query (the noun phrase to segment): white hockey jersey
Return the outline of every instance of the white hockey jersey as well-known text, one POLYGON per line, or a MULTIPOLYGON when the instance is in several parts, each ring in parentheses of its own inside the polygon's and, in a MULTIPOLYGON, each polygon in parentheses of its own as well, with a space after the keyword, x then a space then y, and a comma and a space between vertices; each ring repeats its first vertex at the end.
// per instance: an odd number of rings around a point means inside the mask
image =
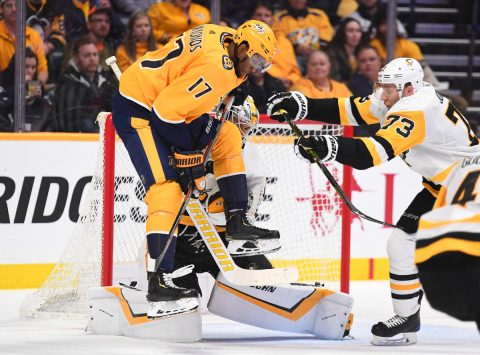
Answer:
POLYGON ((415 260, 417 264, 422 263, 439 254, 453 251, 480 257, 480 186, 478 182, 480 175, 480 154, 470 158, 465 158, 461 162, 454 164, 441 189, 433 210, 423 215, 420 220, 416 236, 417 240, 417 247, 415 260))
POLYGON ((372 161, 374 166, 392 159, 396 156, 400 156, 410 168, 423 176, 428 182, 424 185, 435 195, 441 187, 434 184, 442 184, 452 164, 466 157, 471 157, 480 153, 479 141, 470 127, 467 120, 453 105, 448 99, 438 94, 431 85, 427 84, 413 95, 402 98, 383 115, 379 100, 372 95, 364 98, 354 98, 338 99, 339 124, 356 125, 380 123, 382 128, 372 137, 358 138, 365 144, 370 156, 364 158, 372 161))

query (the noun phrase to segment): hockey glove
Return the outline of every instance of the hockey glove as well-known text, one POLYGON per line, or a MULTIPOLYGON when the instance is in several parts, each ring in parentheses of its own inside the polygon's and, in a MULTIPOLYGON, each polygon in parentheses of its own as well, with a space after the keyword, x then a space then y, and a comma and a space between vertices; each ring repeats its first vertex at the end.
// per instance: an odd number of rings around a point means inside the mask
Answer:
POLYGON ((268 99, 267 106, 267 114, 274 120, 281 122, 285 122, 285 116, 279 112, 284 109, 288 114, 292 121, 298 121, 302 120, 307 116, 308 112, 308 101, 306 97, 300 92, 296 91, 290 92, 283 92, 275 94, 268 99))
POLYGON ((314 155, 318 156, 318 159, 323 162, 327 162, 335 159, 337 154, 338 148, 338 143, 337 139, 333 136, 329 135, 324 135, 320 136, 316 136, 300 138, 295 139, 294 145, 294 149, 296 154, 299 158, 308 160, 311 164, 316 162, 314 155))
POLYGON ((226 96, 233 96, 234 98, 233 106, 243 105, 243 104, 246 99, 248 95, 248 87, 249 85, 248 80, 237 87, 230 91, 230 93, 226 96))
POLYGON ((200 194, 206 189, 206 181, 205 177, 206 173, 203 159, 203 155, 201 151, 174 151, 173 156, 173 165, 175 166, 178 176, 178 181, 184 194, 186 194, 192 182, 193 182, 196 189, 200 194))

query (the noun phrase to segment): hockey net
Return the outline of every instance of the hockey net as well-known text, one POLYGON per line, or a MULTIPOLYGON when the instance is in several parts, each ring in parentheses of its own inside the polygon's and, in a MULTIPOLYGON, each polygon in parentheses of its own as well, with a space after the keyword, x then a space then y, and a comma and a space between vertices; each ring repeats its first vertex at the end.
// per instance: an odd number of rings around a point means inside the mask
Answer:
MULTIPOLYGON (((83 197, 78 221, 62 256, 42 286, 25 300, 20 310, 21 316, 42 318, 61 317, 81 318, 87 315, 87 291, 89 287, 122 283, 128 284, 139 276, 139 259, 145 257, 141 247, 145 238, 146 205, 142 202, 145 190, 131 163, 127 152, 120 139, 115 136, 109 113, 100 113, 98 119, 100 126, 98 157, 88 193, 83 197)), ((324 282, 327 287, 348 292, 349 244, 349 213, 336 193, 316 165, 306 164, 296 157, 292 147, 294 138, 288 126, 263 118, 246 144, 253 144, 262 157, 267 181, 264 197, 255 215, 255 224, 261 227, 280 230, 282 249, 268 256, 275 267, 294 266, 299 269, 300 282, 324 282)), ((301 124, 300 128, 308 135, 330 134, 339 135, 344 134, 342 126, 314 124, 301 124)), ((336 163, 330 163, 326 165, 349 196, 350 191, 349 184, 351 171, 336 163)))

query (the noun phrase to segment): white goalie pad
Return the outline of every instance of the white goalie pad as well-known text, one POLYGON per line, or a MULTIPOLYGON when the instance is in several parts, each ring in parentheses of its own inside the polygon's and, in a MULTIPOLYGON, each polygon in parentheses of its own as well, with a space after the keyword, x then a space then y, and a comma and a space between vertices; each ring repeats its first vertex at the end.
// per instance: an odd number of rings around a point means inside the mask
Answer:
POLYGON ((88 290, 89 318, 87 330, 100 335, 122 335, 135 338, 165 340, 183 342, 201 341, 202 337, 201 316, 198 305, 194 309, 178 314, 164 316, 153 319, 146 316, 151 309, 151 305, 146 299, 146 292, 136 289, 118 286, 110 287, 93 287, 88 290))
POLYGON ((209 311, 219 316, 239 322, 267 329, 296 333, 311 334, 319 338, 331 340, 342 339, 350 329, 353 319, 351 312, 353 304, 353 298, 347 294, 333 291, 324 288, 306 284, 296 284, 264 286, 240 286, 231 284, 219 274, 208 305, 209 311))

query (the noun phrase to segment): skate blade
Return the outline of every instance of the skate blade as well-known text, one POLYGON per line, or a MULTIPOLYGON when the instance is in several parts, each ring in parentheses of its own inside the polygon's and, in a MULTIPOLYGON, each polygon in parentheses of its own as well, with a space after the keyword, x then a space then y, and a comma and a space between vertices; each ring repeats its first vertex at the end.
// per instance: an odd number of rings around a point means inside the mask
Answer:
POLYGON ((230 240, 227 248, 229 252, 233 257, 246 256, 262 255, 274 252, 280 250, 281 246, 278 239, 271 239, 269 240, 248 241, 242 240, 230 240))
POLYGON ((401 346, 412 345, 417 342, 416 332, 410 333, 401 333, 393 337, 381 337, 372 335, 371 344, 377 346, 401 346))
POLYGON ((185 298, 175 301, 150 302, 150 308, 146 316, 151 319, 162 318, 189 312, 196 310, 198 308, 199 304, 198 298, 185 298))

